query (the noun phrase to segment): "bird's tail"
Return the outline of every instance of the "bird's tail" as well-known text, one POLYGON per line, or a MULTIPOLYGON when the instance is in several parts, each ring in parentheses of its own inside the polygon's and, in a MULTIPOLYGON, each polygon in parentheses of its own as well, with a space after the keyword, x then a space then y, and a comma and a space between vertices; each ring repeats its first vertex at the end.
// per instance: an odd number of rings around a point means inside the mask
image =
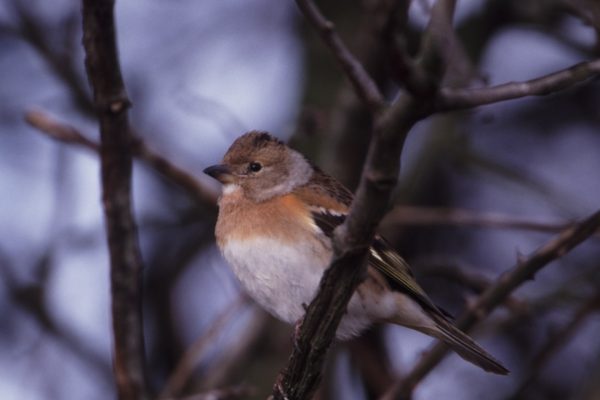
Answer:
POLYGON ((497 360, 482 348, 472 339, 453 325, 441 315, 430 315, 434 321, 438 329, 435 331, 424 332, 436 337, 445 343, 462 358, 480 367, 486 371, 493 373, 505 375, 510 371, 506 368, 497 360))

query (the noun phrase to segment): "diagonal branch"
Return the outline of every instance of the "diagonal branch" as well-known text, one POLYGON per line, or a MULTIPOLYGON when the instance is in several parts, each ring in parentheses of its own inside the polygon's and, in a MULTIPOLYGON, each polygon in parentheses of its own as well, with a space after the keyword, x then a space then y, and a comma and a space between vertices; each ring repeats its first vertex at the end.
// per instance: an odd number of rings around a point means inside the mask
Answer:
MULTIPOLYGON (((398 177, 400 156, 406 136, 415 123, 437 111, 436 102, 441 96, 439 86, 444 74, 443 56, 444 38, 443 31, 451 28, 451 22, 456 2, 452 0, 437 0, 432 16, 444 27, 438 27, 436 23, 431 23, 426 31, 427 39, 422 42, 421 60, 416 65, 423 77, 422 91, 424 95, 416 95, 401 91, 392 105, 376 102, 374 130, 359 186, 348 216, 343 224, 336 229, 333 242, 334 256, 329 268, 324 273, 316 296, 308 307, 295 341, 295 345, 287 366, 281 372, 273 388, 273 398, 277 400, 310 399, 320 381, 322 364, 351 296, 365 274, 367 252, 378 224, 390 204, 391 195, 398 177)), ((467 329, 503 301, 513 289, 550 261, 561 256, 567 251, 594 233, 600 223, 600 212, 584 223, 566 231, 555 241, 540 249, 528 260, 517 265, 513 271, 484 293, 474 309, 461 320, 458 327, 467 329)), ((296 0, 306 16, 313 23, 338 60, 343 59, 343 52, 337 47, 332 25, 319 12, 310 0, 296 0)), ((446 348, 439 346, 431 353, 440 358, 418 366, 411 375, 412 381, 407 379, 409 391, 443 356, 446 348)), ((368 99, 361 80, 349 68, 347 72, 361 98, 368 99)))
MULTIPOLYGON (((13 1, 11 5, 14 9, 19 23, 16 33, 31 46, 32 46, 41 58, 48 66, 51 72, 70 89, 70 93, 73 100, 78 109, 87 115, 93 114, 94 109, 84 81, 82 80, 73 60, 73 53, 66 48, 61 51, 56 51, 51 45, 53 38, 48 35, 48 31, 57 31, 57 29, 52 29, 45 27, 39 19, 35 17, 31 7, 26 6, 25 3, 18 1, 13 1)), ((68 36, 69 31, 65 29, 66 41, 72 38, 68 36)))
POLYGON ((165 398, 177 396, 182 390, 189 379, 207 348, 222 331, 224 328, 240 310, 243 306, 247 305, 248 301, 245 295, 240 295, 237 300, 231 303, 210 325, 207 331, 196 340, 185 352, 167 381, 164 388, 158 398, 165 398))
POLYGON ((317 295, 308 307, 287 366, 281 371, 273 390, 273 397, 277 400, 308 399, 314 393, 320 381, 322 364, 351 296, 365 274, 367 251, 374 236, 376 227, 387 209, 398 175, 398 163, 403 143, 410 129, 423 115, 411 96, 403 96, 393 106, 380 116, 371 144, 359 187, 346 222, 336 230, 334 238, 334 257, 330 266, 323 275, 317 295))
MULTIPOLYGON (((203 207, 216 213, 216 204, 217 196, 216 192, 205 186, 191 174, 177 166, 169 160, 158 153, 152 150, 140 139, 136 139, 132 145, 131 151, 133 156, 137 157, 148 164, 148 165, 183 189, 203 207)), ((84 136, 81 132, 74 127, 58 121, 46 113, 41 111, 28 111, 25 115, 25 119, 29 124, 52 138, 61 142, 78 145, 95 152, 99 154, 100 148, 98 144, 84 136)))
POLYGON ((83 42, 86 56, 85 61, 87 74, 93 93, 94 105, 100 122, 102 193, 107 238, 110 257, 110 273, 112 306, 114 371, 119 400, 136 400, 149 398, 149 391, 146 377, 142 312, 142 278, 143 266, 139 248, 136 223, 132 214, 131 189, 132 157, 132 141, 127 112, 130 105, 121 74, 116 42, 114 14, 114 0, 83 0, 83 42))
POLYGON ((562 70, 534 79, 522 82, 512 82, 485 88, 463 89, 442 88, 437 99, 436 111, 448 111, 469 108, 529 96, 543 96, 563 90, 600 75, 600 59, 592 61, 583 62, 562 70))
POLYGON ((568 323, 552 334, 530 363, 524 378, 514 392, 513 398, 525 398, 524 393, 527 389, 535 380, 537 376, 545 366, 558 351, 568 344, 581 326, 589 317, 600 310, 600 292, 598 292, 579 306, 568 323))
MULTIPOLYGON (((278 400, 298 400, 310 398, 320 382, 323 362, 352 295, 366 273, 366 258, 378 224, 387 210, 399 175, 399 162, 403 146, 408 133, 415 123, 427 116, 432 109, 429 98, 416 98, 402 91, 393 105, 387 106, 383 103, 378 103, 373 133, 359 186, 345 222, 335 230, 333 241, 334 254, 330 266, 324 273, 316 296, 309 305, 295 340, 294 347, 287 366, 281 371, 273 388, 273 399, 278 400)), ((304 11, 308 18, 315 18, 316 7, 309 1, 296 0, 301 7, 308 5, 312 7, 304 11)), ((322 21, 312 22, 324 32, 333 32, 319 13, 322 21)), ((323 35, 323 40, 329 43, 330 35, 323 35)), ((445 4, 452 4, 453 0, 439 0, 445 4)), ((331 47, 335 54, 337 48, 331 47)))
MULTIPOLYGON (((527 280, 532 279, 536 273, 551 262, 561 257, 586 240, 597 231, 600 226, 600 211, 598 211, 577 225, 566 230, 536 250, 527 258, 519 261, 514 267, 503 274, 494 285, 486 290, 463 315, 457 322, 456 326, 463 331, 467 331, 505 301, 510 294, 527 280)), ((421 359, 412 371, 402 380, 389 389, 383 398, 387 400, 408 398, 416 386, 443 358, 447 352, 447 347, 439 342, 427 353, 421 359)))
POLYGON ((27 123, 33 127, 46 134, 53 139, 61 142, 73 144, 84 147, 91 151, 99 153, 100 151, 100 146, 96 143, 86 137, 74 127, 60 122, 44 112, 35 110, 26 111, 24 119, 27 123))
POLYGON ((353 85, 358 95, 368 106, 371 110, 375 111, 382 107, 385 101, 376 84, 369 75, 359 61, 355 58, 335 31, 333 23, 325 18, 315 4, 310 0, 296 0, 297 5, 303 13, 307 20, 309 20, 320 34, 324 42, 329 48, 353 85))

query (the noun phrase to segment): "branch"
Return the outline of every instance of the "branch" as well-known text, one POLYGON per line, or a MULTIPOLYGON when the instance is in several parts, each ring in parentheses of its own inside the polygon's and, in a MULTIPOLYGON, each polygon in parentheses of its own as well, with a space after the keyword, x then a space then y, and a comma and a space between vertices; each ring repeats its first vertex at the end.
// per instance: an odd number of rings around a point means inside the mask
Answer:
MULTIPOLYGON (((439 260, 441 261, 421 262, 416 267, 420 273, 434 277, 441 278, 455 282, 474 293, 479 295, 493 285, 492 281, 485 276, 475 272, 471 269, 466 269, 459 265, 455 265, 450 262, 439 260)), ((528 304, 510 295, 503 303, 513 314, 522 312, 529 309, 528 304)))
MULTIPOLYGON (((321 167, 352 190, 357 187, 371 137, 374 118, 372 111, 367 105, 357 94, 354 86, 345 79, 339 86, 327 120, 326 134, 319 152, 319 163, 321 167)), ((352 41, 355 45, 355 54, 378 87, 388 87, 391 81, 388 75, 389 67, 388 35, 395 20, 395 11, 400 2, 384 0, 377 0, 364 3, 359 23, 352 35, 352 41)))
POLYGON ((418 65, 419 69, 413 78, 419 80, 418 89, 421 95, 430 95, 437 92, 439 85, 443 78, 452 52, 452 41, 454 37, 454 33, 452 27, 452 22, 456 4, 456 0, 437 0, 433 6, 431 12, 431 17, 423 36, 423 42, 418 61, 418 65))
MULTIPOLYGON (((201 182, 192 175, 174 164, 163 156, 151 150, 141 139, 137 138, 131 145, 131 149, 132 155, 139 158, 165 177, 188 192, 189 195, 205 208, 216 212, 216 207, 217 195, 214 191, 207 187, 203 186, 201 182)), ((79 145, 98 153, 101 147, 96 143, 90 140, 74 127, 58 121, 45 112, 39 111, 28 111, 25 115, 25 119, 30 125, 54 139, 66 143, 79 145)))
MULTIPOLYGON (((416 96, 401 90, 394 105, 376 102, 374 109, 375 125, 368 153, 357 192, 345 222, 336 229, 333 240, 333 258, 329 267, 323 274, 317 294, 308 307, 296 338, 294 348, 287 365, 279 375, 273 389, 273 398, 277 400, 310 399, 320 381, 322 364, 351 296, 365 274, 367 253, 379 222, 390 204, 391 195, 398 178, 400 156, 404 142, 409 131, 415 123, 436 111, 435 102, 438 96, 438 86, 444 72, 442 49, 443 45, 442 29, 450 29, 455 0, 437 0, 432 17, 446 26, 437 31, 434 23, 428 30, 429 39, 423 41, 422 60, 418 65, 424 77, 426 96, 416 96)), ((319 31, 323 39, 343 65, 344 54, 340 49, 341 43, 333 31, 332 24, 323 17, 310 0, 296 0, 305 15, 319 31)), ((352 73, 349 67, 346 71, 351 78, 361 98, 366 98, 366 89, 360 84, 364 81, 352 73)), ((541 259, 549 262, 543 253, 531 261, 536 267, 541 259)), ((487 290, 481 298, 485 301, 482 305, 488 305, 487 290)), ((558 254, 563 255, 565 248, 559 245, 558 254)), ((477 315, 484 315, 484 311, 477 309, 477 315)), ((509 290, 503 295, 501 300, 509 294, 509 290)), ((595 225, 589 235, 596 230, 595 225)), ((497 301, 497 293, 493 299, 497 301)))
MULTIPOLYGON (((21 38, 31 45, 56 77, 66 85, 70 90, 70 94, 75 104, 81 112, 87 115, 93 114, 94 109, 88 92, 73 61, 74 55, 72 49, 69 49, 67 45, 60 51, 54 50, 51 45, 53 37, 49 37, 48 33, 58 31, 57 27, 45 27, 38 18, 35 17, 30 8, 19 1, 13 1, 11 5, 14 9, 19 21, 19 25, 17 31, 21 38)), ((67 36, 70 33, 68 24, 65 29, 65 42, 72 38, 67 36)))
MULTIPOLYGON (((409 131, 416 122, 427 116, 432 108, 428 98, 415 98, 402 91, 393 105, 378 104, 375 125, 359 186, 345 222, 334 233, 332 262, 321 278, 317 294, 308 307, 294 344, 294 348, 287 366, 280 372, 273 389, 273 399, 278 400, 310 399, 320 381, 323 362, 350 299, 366 273, 366 257, 378 224, 386 212, 399 175, 399 161, 403 145, 409 131)), ((296 0, 301 7, 310 7, 303 10, 307 16, 322 33, 323 40, 330 44, 331 36, 332 28, 309 0, 296 0)), ((330 45, 334 54, 339 54, 336 48, 330 45)))
POLYGON ((499 213, 485 212, 478 212, 466 209, 446 208, 439 208, 415 206, 406 206, 402 205, 395 208, 386 216, 384 224, 390 224, 406 226, 428 226, 437 225, 466 226, 488 228, 527 230, 552 233, 560 232, 574 225, 574 223, 568 222, 550 222, 538 221, 527 218, 513 216, 499 213))
POLYGON ((367 105, 372 111, 376 111, 384 105, 385 101, 376 84, 365 70, 362 65, 353 55, 348 49, 336 32, 333 23, 325 18, 315 4, 310 0, 296 0, 297 5, 303 13, 307 20, 309 20, 319 33, 325 43, 329 48, 353 85, 358 95, 367 105))
POLYGON ((247 297, 241 294, 238 299, 230 304, 211 324, 208 330, 195 341, 185 352, 178 363, 174 371, 168 379, 166 384, 159 398, 175 397, 183 388, 207 347, 240 309, 243 306, 247 304, 247 297))
POLYGON ((593 78, 600 74, 600 59, 592 61, 583 62, 566 69, 555 72, 532 80, 521 82, 512 82, 486 88, 462 89, 442 88, 437 99, 436 111, 447 111, 463 109, 529 96, 545 96, 571 87, 577 84, 593 78))
POLYGON ((100 146, 96 143, 86 137, 75 128, 71 126, 58 121, 48 114, 44 112, 35 110, 26 111, 24 118, 27 123, 41 132, 46 134, 53 139, 62 142, 82 146, 92 151, 99 153, 100 151, 100 146))
POLYGON ((564 325, 561 329, 552 334, 531 362, 523 380, 516 390, 512 398, 525 398, 524 392, 535 379, 546 363, 564 346, 569 342, 580 327, 592 314, 600 311, 600 291, 591 298, 582 304, 575 312, 569 322, 564 325))
POLYGON ((249 323, 244 326, 244 334, 237 337, 236 341, 226 348, 219 354, 218 359, 214 360, 194 384, 198 387, 214 388, 229 384, 232 376, 244 375, 248 369, 257 368, 261 368, 264 364, 264 360, 256 357, 257 351, 263 351, 258 349, 263 349, 264 339, 268 334, 267 332, 270 328, 270 315, 263 311, 254 309, 250 311, 253 315, 249 323))
MULTIPOLYGON (((533 252, 529 257, 519 261, 514 267, 503 274, 494 285, 486 290, 463 315, 456 323, 457 327, 466 332, 506 300, 513 291, 527 280, 532 279, 536 273, 551 262, 563 256, 594 234, 600 226, 600 211, 598 211, 577 225, 566 230, 533 252)), ((389 390, 383 398, 387 400, 408 398, 418 383, 440 362, 447 352, 445 345, 438 343, 427 353, 421 359, 411 372, 389 390)))
POLYGON ((131 196, 132 142, 127 112, 130 105, 121 75, 117 51, 114 15, 114 0, 83 0, 83 42, 86 56, 85 61, 87 74, 93 93, 94 104, 100 124, 100 144, 103 206, 110 259, 110 270, 114 351, 114 367, 118 396, 122 400, 149 399, 149 391, 145 373, 145 364, 142 307, 142 277, 143 267, 138 241, 136 224, 132 212, 131 196))
POLYGON ((380 116, 371 144, 359 187, 348 216, 344 224, 337 228, 334 237, 334 257, 330 266, 323 275, 317 295, 309 305, 295 342, 294 348, 288 364, 280 374, 273 390, 274 399, 281 400, 306 399, 311 397, 320 382, 322 365, 327 351, 335 335, 336 330, 353 293, 365 274, 367 251, 374 236, 377 225, 385 213, 398 177, 398 163, 402 147, 409 129, 424 115, 411 97, 403 96, 390 108, 380 116))

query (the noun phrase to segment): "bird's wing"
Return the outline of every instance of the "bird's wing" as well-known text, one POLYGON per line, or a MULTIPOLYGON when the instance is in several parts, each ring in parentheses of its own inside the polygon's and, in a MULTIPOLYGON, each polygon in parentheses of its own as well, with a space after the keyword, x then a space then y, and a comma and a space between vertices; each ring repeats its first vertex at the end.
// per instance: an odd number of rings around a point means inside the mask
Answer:
MULTIPOLYGON (((308 205, 315 224, 326 236, 331 238, 336 227, 342 224, 346 217, 349 205, 352 201, 352 195, 340 182, 317 169, 312 179, 305 185, 299 188, 294 192, 308 205)), ((388 243, 384 238, 378 235, 374 240, 370 250, 369 259, 369 264, 385 277, 391 289, 407 294, 428 310, 437 313, 446 314, 436 307, 416 281, 408 264, 388 243)))
POLYGON ((408 263, 394 250, 384 238, 378 235, 374 240, 371 247, 370 252, 369 264, 385 276, 391 288, 397 291, 405 293, 414 299, 423 307, 430 311, 438 313, 446 314, 435 305, 416 281, 408 263))

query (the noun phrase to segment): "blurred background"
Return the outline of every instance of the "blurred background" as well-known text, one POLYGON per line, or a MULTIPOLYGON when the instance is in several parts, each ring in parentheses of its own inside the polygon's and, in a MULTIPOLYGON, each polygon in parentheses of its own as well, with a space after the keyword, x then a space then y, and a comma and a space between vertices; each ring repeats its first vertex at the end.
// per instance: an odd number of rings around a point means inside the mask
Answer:
MULTIPOLYGON (((58 143, 24 122, 26 112, 39 109, 97 141, 98 133, 84 71, 79 1, 0 0, 0 398, 5 399, 103 399, 116 397, 112 374, 109 269, 100 199, 99 164, 95 153, 75 144, 58 143)), ((248 0, 117 0, 116 13, 122 70, 132 103, 131 124, 149 148, 196 176, 209 193, 216 194, 219 188, 200 171, 219 160, 233 139, 249 129, 267 130, 286 140, 354 190, 364 157, 372 121, 327 50, 290 1, 248 0)), ((456 315, 497 276, 552 237, 564 224, 583 218, 600 208, 600 86, 597 79, 554 95, 510 101, 471 110, 437 115, 418 124, 408 136, 394 208, 382 223, 383 233, 410 262, 420 282, 439 305, 456 315)), ((134 167, 134 202, 145 266, 144 308, 148 372, 153 389, 167 398, 218 388, 237 388, 252 398, 265 398, 291 350, 291 328, 272 319, 245 298, 214 244, 215 205, 201 202, 141 160, 134 167)), ((520 289, 473 333, 477 339, 512 371, 508 378, 487 374, 451 354, 416 388, 414 399, 600 399, 600 238, 597 234, 570 254, 553 263, 520 289)), ((594 0, 459 0, 455 23, 459 43, 444 83, 453 87, 478 86, 530 79, 600 56, 600 4, 594 0)), ((378 326, 356 340, 334 346, 318 399, 376 399, 395 379, 407 373, 433 340, 398 326, 378 326)), ((343 4, 330 0, 317 3, 391 100, 400 84, 381 40, 383 1, 363 0, 343 4)), ((409 53, 414 53, 429 16, 432 0, 412 0, 407 21, 399 33, 409 53)))

